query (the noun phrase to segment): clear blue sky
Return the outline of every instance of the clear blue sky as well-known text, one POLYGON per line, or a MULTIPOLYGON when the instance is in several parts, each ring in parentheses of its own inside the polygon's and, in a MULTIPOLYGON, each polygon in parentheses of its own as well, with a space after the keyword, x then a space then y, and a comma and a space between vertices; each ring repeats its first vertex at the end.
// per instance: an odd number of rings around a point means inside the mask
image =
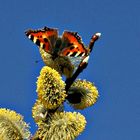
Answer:
POLYGON ((60 34, 65 30, 77 31, 82 37, 85 44, 89 43, 90 38, 93 33, 98 32, 102 33, 101 39, 97 42, 90 58, 88 67, 80 76, 80 78, 88 80, 95 83, 98 88, 100 95, 99 99, 95 106, 86 109, 80 112, 86 116, 87 124, 85 131, 76 140, 136 140, 140 139, 140 14, 140 0, 115 0, 117 1, 109 0, 72 0, 68 1, 64 0, 42 0, 38 1, 32 0, 21 1, 17 0, 3 0, 0 4, 0 38, 1 44, 0 59, 1 63, 0 72, 0 87, 1 91, 0 96, 0 107, 4 107, 15 110, 25 116, 26 122, 30 122, 32 134, 35 130, 35 124, 31 115, 31 109, 37 97, 35 92, 36 88, 36 78, 39 74, 40 70, 44 64, 41 62, 37 64, 33 63, 41 58, 40 57, 37 47, 24 36, 24 31, 29 28, 37 29, 46 26, 59 28, 60 34))

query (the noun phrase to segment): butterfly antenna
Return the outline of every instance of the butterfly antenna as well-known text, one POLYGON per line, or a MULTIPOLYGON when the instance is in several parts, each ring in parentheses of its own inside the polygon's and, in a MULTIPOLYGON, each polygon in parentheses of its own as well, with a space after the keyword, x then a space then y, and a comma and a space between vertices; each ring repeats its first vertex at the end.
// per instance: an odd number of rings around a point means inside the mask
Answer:
POLYGON ((101 34, 102 33, 95 33, 92 37, 91 39, 88 47, 90 51, 91 52, 94 46, 94 43, 100 38, 101 34))

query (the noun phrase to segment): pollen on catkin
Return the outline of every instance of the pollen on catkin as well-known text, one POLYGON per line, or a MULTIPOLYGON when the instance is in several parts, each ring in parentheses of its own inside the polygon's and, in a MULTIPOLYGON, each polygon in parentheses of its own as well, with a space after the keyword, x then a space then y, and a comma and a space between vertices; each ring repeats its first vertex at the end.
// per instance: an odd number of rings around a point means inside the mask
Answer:
POLYGON ((99 95, 98 96, 98 91, 94 84, 88 81, 84 80, 79 80, 78 78, 78 80, 74 82, 68 92, 69 93, 74 95, 71 97, 75 98, 73 97, 77 95, 75 94, 79 94, 80 95, 79 97, 81 101, 78 103, 71 103, 69 102, 71 106, 75 109, 83 109, 88 107, 94 105, 97 100, 97 99, 99 95))
POLYGON ((41 71, 37 81, 37 88, 36 92, 37 90, 39 100, 40 100, 47 109, 54 109, 58 107, 58 106, 62 104, 65 99, 66 96, 68 96, 64 93, 66 93, 65 88, 65 84, 60 75, 57 71, 47 66, 44 66, 41 71))
POLYGON ((29 129, 28 131, 29 127, 23 120, 23 118, 19 113, 18 115, 15 111, 7 110, 9 109, 0 108, 0 140, 29 140, 30 134, 29 129))
POLYGON ((53 115, 52 116, 48 124, 41 122, 39 126, 39 128, 37 132, 38 137, 43 140, 73 140, 85 129, 86 121, 84 116, 79 113, 75 112, 74 113, 70 112, 62 112, 60 113, 56 113, 53 115))

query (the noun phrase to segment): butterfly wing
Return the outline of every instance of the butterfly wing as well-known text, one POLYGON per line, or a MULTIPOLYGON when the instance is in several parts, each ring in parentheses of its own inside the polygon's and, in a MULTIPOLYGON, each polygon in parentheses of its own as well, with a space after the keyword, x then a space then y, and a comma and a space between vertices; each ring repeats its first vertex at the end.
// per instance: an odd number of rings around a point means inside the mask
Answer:
POLYGON ((75 69, 76 70, 79 65, 79 64, 85 55, 87 55, 88 51, 88 49, 86 49, 83 43, 81 38, 77 33, 77 32, 64 31, 62 37, 62 45, 60 50, 60 54, 58 55, 63 56, 64 56, 68 57, 72 64, 74 65, 75 69))
POLYGON ((44 27, 43 29, 37 30, 29 30, 25 32, 26 36, 31 40, 38 46, 44 49, 46 52, 51 53, 53 50, 53 48, 58 37, 58 33, 57 29, 47 28, 49 27, 44 27))
POLYGON ((63 35, 62 36, 62 45, 60 53, 60 55, 64 56, 75 57, 80 57, 80 56, 82 57, 86 55, 87 53, 87 49, 85 48, 81 38, 77 33, 77 32, 64 31, 63 35))

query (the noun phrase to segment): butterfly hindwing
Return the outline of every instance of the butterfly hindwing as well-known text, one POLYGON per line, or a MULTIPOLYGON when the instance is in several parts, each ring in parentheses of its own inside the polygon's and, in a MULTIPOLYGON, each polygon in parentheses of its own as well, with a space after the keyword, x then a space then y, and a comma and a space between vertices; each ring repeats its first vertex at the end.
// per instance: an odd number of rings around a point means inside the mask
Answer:
POLYGON ((87 49, 85 48, 80 36, 77 34, 77 32, 64 31, 63 35, 62 36, 62 45, 60 55, 74 57, 78 57, 83 56, 87 54, 87 49))
POLYGON ((56 41, 58 37, 58 34, 57 29, 53 29, 46 27, 42 28, 44 29, 36 30, 29 30, 25 32, 26 36, 31 40, 38 46, 42 48, 47 52, 50 52, 51 53, 56 41))

